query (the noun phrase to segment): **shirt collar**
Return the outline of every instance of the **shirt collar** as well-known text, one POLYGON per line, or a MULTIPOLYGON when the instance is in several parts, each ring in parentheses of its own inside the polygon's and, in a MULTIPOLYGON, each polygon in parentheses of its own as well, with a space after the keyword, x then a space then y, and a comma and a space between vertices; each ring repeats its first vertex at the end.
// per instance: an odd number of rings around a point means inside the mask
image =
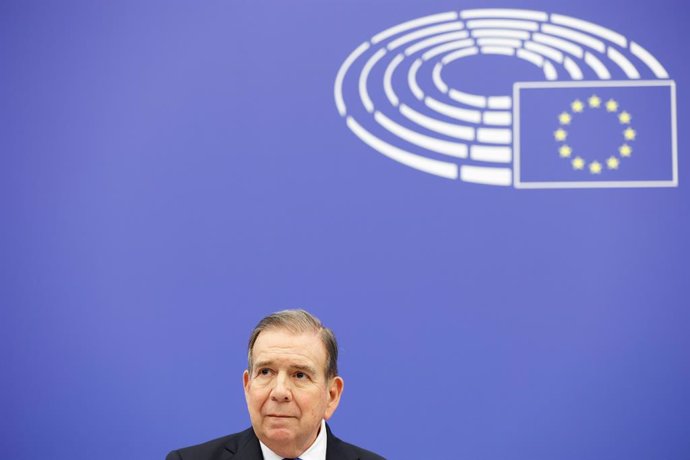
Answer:
MULTIPOLYGON (((299 455, 300 460, 326 460, 327 442, 327 438, 325 422, 326 421, 322 420, 319 434, 314 442, 306 451, 299 455)), ((260 441, 260 445, 263 455, 264 460, 283 460, 283 457, 279 456, 269 449, 264 443, 260 441)))

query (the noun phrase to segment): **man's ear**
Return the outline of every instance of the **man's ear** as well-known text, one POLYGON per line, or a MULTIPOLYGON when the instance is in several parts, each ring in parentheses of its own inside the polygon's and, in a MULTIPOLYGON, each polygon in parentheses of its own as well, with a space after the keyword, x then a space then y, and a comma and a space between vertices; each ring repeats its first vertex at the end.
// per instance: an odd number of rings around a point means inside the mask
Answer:
POLYGON ((344 382, 342 378, 337 376, 330 380, 328 387, 328 401, 324 419, 327 420, 332 416, 338 406, 344 387, 344 382))
POLYGON ((248 370, 245 370, 243 373, 243 386, 245 393, 247 392, 249 388, 250 378, 248 370))

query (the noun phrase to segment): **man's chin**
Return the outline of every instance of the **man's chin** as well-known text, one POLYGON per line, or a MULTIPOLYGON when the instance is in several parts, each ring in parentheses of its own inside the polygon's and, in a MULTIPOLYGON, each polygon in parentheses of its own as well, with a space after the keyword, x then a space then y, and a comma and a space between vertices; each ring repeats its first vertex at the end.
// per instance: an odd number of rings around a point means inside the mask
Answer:
POLYGON ((287 458, 293 458, 298 456, 302 452, 296 452, 296 436, 294 431, 288 427, 280 426, 266 426, 263 433, 263 439, 260 440, 274 452, 287 458))
POLYGON ((272 417, 270 418, 266 418, 264 422, 264 432, 267 438, 280 442, 284 442, 289 441, 295 438, 295 427, 298 421, 294 418, 278 417, 272 417))

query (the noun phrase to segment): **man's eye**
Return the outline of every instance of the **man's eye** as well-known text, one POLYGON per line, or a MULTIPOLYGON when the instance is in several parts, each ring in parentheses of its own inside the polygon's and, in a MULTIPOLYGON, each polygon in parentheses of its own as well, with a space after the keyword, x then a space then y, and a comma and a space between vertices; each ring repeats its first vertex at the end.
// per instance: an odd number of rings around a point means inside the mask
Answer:
POLYGON ((270 374, 271 370, 267 368, 263 368, 258 371, 258 375, 260 375, 265 376, 270 374))
POLYGON ((294 374, 297 379, 306 379, 307 377, 307 375, 303 372, 298 372, 294 374))

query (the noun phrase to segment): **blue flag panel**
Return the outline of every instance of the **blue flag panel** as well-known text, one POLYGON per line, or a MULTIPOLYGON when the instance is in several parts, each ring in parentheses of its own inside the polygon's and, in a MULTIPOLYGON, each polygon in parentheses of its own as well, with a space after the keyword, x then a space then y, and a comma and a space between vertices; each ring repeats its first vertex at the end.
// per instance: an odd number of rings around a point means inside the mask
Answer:
POLYGON ((656 187, 677 185, 677 165, 675 113, 675 88, 672 81, 598 81, 594 82, 542 82, 516 83, 514 88, 515 146, 514 186, 521 188, 603 187, 656 187))

